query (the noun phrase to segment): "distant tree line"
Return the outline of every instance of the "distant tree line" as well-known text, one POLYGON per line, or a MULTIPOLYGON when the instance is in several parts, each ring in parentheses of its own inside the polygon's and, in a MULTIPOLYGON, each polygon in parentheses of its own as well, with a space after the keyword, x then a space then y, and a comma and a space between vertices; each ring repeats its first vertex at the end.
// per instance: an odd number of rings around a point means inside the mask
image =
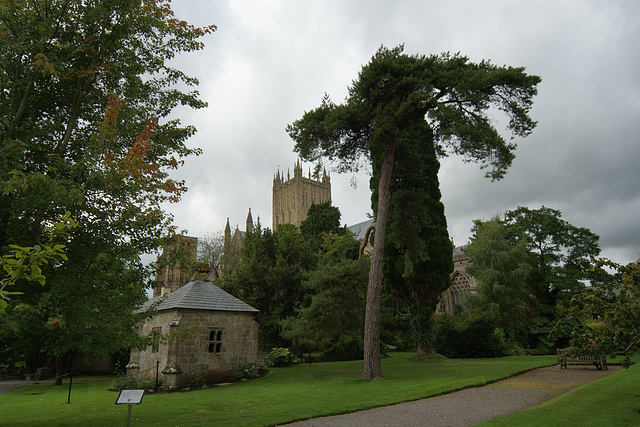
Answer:
MULTIPOLYGON (((395 234, 415 232, 412 221, 399 220, 407 213, 393 215, 387 239, 385 277, 382 295, 382 348, 389 346, 406 350, 420 348, 426 352, 437 352, 452 357, 488 357, 524 353, 545 354, 554 352, 556 347, 569 345, 572 330, 557 327, 564 315, 562 308, 589 285, 596 285, 610 278, 602 268, 588 270, 593 259, 599 255, 598 236, 587 229, 577 227, 563 220, 559 211, 545 207, 537 209, 519 207, 487 221, 475 220, 470 244, 464 248, 472 263, 466 271, 478 280, 477 292, 467 295, 454 314, 434 313, 442 294, 448 287, 452 261, 451 243, 435 245, 429 252, 422 246, 413 247, 421 255, 437 253, 439 257, 429 257, 428 269, 415 261, 408 276, 405 257, 391 239, 395 234), (446 277, 446 283, 434 288, 408 287, 407 276, 419 283, 428 283, 428 273, 438 269, 445 272, 436 277, 446 277), (417 300, 427 312, 425 316, 415 312, 417 300)), ((292 346, 298 351, 322 351, 328 358, 360 358, 369 257, 358 258, 358 242, 339 225, 340 212, 328 202, 313 207, 299 229, 289 224, 280 226, 274 231, 258 226, 246 235, 239 266, 233 274, 225 275, 219 283, 226 290, 259 309, 260 339, 263 346, 292 346)), ((423 212, 441 212, 437 207, 423 212)))

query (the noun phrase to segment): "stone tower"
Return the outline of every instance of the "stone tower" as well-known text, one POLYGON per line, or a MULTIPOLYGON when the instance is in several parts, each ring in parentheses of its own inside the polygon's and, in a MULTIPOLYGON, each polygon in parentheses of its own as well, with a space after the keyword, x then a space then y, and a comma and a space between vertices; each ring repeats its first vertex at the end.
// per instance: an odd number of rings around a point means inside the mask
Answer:
POLYGON ((182 263, 189 265, 195 261, 197 252, 197 238, 180 235, 176 235, 173 243, 164 248, 162 253, 157 259, 158 266, 156 272, 156 286, 153 291, 153 297, 163 296, 176 290, 192 280, 190 269, 182 268, 182 263))
POLYGON ((326 202, 331 200, 331 187, 330 178, 325 168, 322 174, 315 179, 311 177, 311 172, 309 172, 309 177, 304 177, 299 159, 294 166, 294 173, 292 178, 288 170, 286 180, 283 173, 281 177, 279 169, 273 179, 272 219, 272 227, 275 231, 277 225, 285 223, 290 223, 300 227, 302 221, 306 219, 308 211, 312 204, 317 204, 326 202))
POLYGON ((245 231, 241 231, 237 225, 232 235, 230 223, 228 218, 225 226, 223 248, 223 255, 221 261, 221 275, 228 274, 233 271, 239 266, 241 261, 240 252, 243 246, 244 246, 245 234, 254 231, 254 224, 250 207, 248 213, 245 223, 246 227, 245 231))

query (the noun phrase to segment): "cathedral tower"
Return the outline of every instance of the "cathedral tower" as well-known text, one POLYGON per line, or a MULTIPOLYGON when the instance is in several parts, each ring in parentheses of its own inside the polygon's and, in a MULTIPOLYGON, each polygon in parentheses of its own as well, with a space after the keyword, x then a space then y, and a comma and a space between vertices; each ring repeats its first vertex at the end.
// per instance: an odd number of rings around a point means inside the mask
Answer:
POLYGON ((273 179, 272 219, 272 227, 275 231, 277 225, 285 223, 290 223, 299 227, 302 221, 306 219, 308 211, 312 204, 320 204, 331 200, 331 187, 330 178, 325 168, 322 174, 315 179, 311 177, 311 172, 309 172, 309 177, 304 177, 299 159, 294 166, 294 173, 292 178, 288 170, 285 181, 284 172, 281 177, 279 169, 273 179))

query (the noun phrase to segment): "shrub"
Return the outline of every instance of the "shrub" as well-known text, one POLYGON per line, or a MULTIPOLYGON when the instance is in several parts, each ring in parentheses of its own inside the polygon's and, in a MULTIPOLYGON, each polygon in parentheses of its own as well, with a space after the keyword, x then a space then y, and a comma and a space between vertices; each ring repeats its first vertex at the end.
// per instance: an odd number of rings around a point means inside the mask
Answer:
POLYGON ((199 370, 196 370, 193 375, 190 382, 189 381, 189 386, 196 388, 203 388, 207 386, 207 382, 205 378, 204 378, 199 370))
POLYGON ((234 373, 233 377, 234 381, 243 381, 252 379, 257 378, 260 376, 258 368, 253 364, 246 363, 241 366, 241 368, 238 372, 234 373))
POLYGON ((138 378, 126 375, 122 375, 115 378, 112 385, 112 390, 118 390, 116 391, 127 390, 144 390, 148 392, 152 392, 155 388, 155 380, 147 378, 138 378))
POLYGON ((504 332, 497 326, 497 322, 493 316, 482 317, 469 315, 464 313, 454 316, 446 314, 440 315, 435 318, 433 327, 434 337, 434 346, 437 352, 450 358, 465 358, 498 357, 506 355, 507 347, 504 332))
POLYGON ((282 366, 288 366, 294 364, 296 364, 300 362, 297 356, 289 351, 289 349, 285 348, 272 348, 272 351, 265 357, 264 362, 265 366, 273 366, 277 367, 282 366))
POLYGON ((346 336, 340 337, 336 340, 326 349, 321 357, 322 361, 340 361, 363 360, 363 342, 361 336, 352 335, 350 336, 346 336))

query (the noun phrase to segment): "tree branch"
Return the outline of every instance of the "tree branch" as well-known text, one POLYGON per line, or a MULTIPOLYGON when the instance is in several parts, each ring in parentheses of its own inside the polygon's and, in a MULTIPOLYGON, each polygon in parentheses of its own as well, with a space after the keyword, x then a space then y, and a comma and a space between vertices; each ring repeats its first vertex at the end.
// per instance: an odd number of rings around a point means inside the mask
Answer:
POLYGON ((9 133, 11 134, 17 124, 20 120, 26 109, 28 99, 34 86, 34 81, 33 77, 29 79, 26 87, 21 101, 16 114, 12 117, 10 122, 8 126, 9 133))
POLYGON ((365 235, 360 246, 359 253, 359 259, 361 259, 364 253, 364 251, 368 243, 370 234, 372 230, 374 230, 376 226, 376 222, 372 222, 374 223, 370 224, 365 233, 365 235))
POLYGON ((70 114, 66 127, 65 133, 62 139, 55 148, 55 152, 61 153, 65 150, 72 133, 76 126, 77 120, 78 122, 80 108, 85 94, 92 81, 87 76, 83 76, 78 78, 75 91, 70 114))

